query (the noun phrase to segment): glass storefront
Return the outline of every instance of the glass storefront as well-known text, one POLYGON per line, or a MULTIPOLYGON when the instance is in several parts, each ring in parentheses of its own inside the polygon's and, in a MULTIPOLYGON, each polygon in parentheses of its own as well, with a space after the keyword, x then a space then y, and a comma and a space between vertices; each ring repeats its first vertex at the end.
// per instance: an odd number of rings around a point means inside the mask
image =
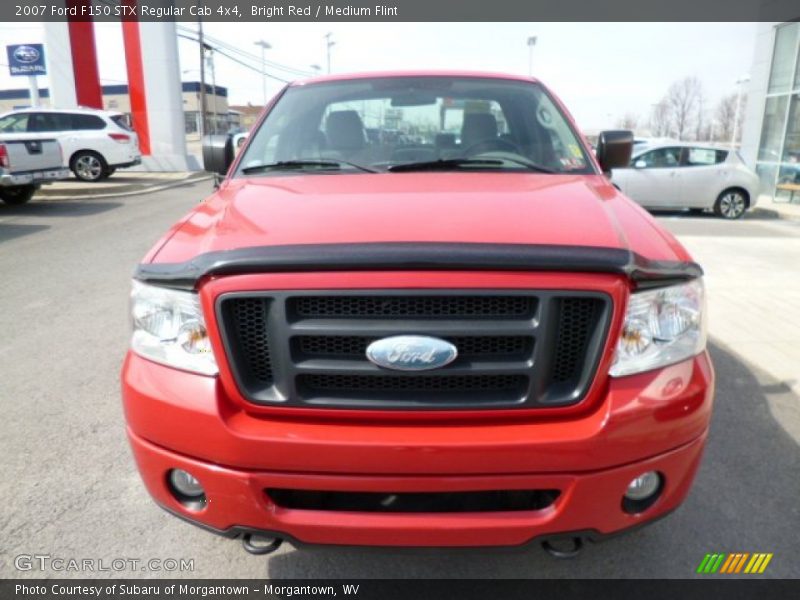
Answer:
POLYGON ((787 201, 791 198, 800 203, 800 188, 792 189, 800 184, 800 23, 792 22, 779 26, 776 35, 757 162, 757 171, 762 181, 762 190, 774 195, 776 201, 787 201))

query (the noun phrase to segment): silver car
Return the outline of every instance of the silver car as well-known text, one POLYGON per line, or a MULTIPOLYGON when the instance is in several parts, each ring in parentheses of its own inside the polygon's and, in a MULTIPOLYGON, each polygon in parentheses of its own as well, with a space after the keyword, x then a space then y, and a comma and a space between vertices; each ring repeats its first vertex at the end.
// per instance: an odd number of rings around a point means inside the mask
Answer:
POLYGON ((630 168, 613 170, 612 182, 626 195, 644 207, 656 209, 673 209, 687 208, 696 213, 710 208, 719 216, 729 219, 736 219, 757 202, 759 191, 759 177, 746 166, 736 151, 710 146, 676 142, 668 142, 634 149, 630 168))

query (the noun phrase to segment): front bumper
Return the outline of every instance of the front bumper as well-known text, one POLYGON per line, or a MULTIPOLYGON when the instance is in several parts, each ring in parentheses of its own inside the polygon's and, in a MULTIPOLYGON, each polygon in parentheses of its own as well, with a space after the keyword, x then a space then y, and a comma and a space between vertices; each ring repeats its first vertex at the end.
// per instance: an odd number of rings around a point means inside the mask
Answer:
POLYGON ((601 536, 630 528, 659 517, 675 509, 687 495, 700 461, 706 438, 705 434, 692 442, 668 453, 619 467, 596 472, 445 477, 325 475, 236 470, 184 457, 149 443, 129 432, 135 457, 146 486, 157 502, 167 510, 214 531, 228 535, 241 531, 256 531, 309 544, 384 546, 514 546, 529 543, 533 538, 556 536, 570 532, 591 531, 601 536), (540 510, 485 513, 366 513, 282 508, 271 502, 264 490, 275 487, 347 491, 441 492, 507 489, 560 489, 562 495, 550 506, 540 510), (622 493, 633 478, 650 469, 660 472, 666 481, 662 494, 653 507, 638 515, 626 514, 621 507, 622 493), (168 487, 166 474, 175 467, 194 473, 206 490, 208 502, 203 510, 188 509, 174 498, 168 487))
POLYGON ((226 397, 220 380, 176 371, 129 353, 123 372, 123 391, 131 445, 143 480, 154 499, 166 509, 215 532, 263 531, 311 544, 419 546, 502 546, 523 544, 537 537, 590 530, 606 536, 662 516, 677 507, 686 497, 700 461, 708 429, 713 395, 713 372, 706 353, 657 371, 610 380, 601 403, 590 413, 566 420, 519 419, 479 422, 363 422, 275 417, 238 410, 226 397), (540 510, 504 512, 445 513, 385 513, 290 509, 275 505, 264 492, 268 488, 356 492, 439 492, 494 490, 557 489, 561 493, 552 505, 540 510), (661 472, 666 482, 657 502, 641 514, 628 514, 621 509, 622 495, 631 479, 650 469, 661 472), (208 503, 201 511, 188 508, 175 499, 167 485, 167 473, 177 467, 195 474, 207 492, 208 503))

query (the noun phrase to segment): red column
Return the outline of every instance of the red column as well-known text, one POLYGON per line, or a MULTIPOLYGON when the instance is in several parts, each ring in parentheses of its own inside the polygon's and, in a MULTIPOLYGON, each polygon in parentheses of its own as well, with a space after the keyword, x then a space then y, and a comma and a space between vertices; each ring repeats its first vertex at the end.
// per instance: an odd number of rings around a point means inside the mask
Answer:
MULTIPOLYGON (((122 17, 122 26, 128 81, 128 88, 133 128, 137 132, 140 150, 143 155, 151 155, 151 150, 146 98, 139 23, 135 17, 122 17)), ((136 6, 136 0, 122 0, 120 5, 136 6)))
MULTIPOLYGON (((103 109, 102 90, 99 77, 93 24, 91 20, 78 21, 68 17, 68 27, 77 103, 82 106, 103 109)), ((92 0, 67 0, 66 7, 90 5, 92 0)))

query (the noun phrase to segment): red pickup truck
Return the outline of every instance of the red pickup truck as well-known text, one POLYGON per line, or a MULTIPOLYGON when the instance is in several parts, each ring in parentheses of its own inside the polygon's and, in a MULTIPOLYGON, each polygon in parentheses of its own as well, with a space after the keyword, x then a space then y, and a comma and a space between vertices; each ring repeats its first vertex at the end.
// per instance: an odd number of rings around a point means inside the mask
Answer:
POLYGON ((269 106, 236 157, 229 137, 209 137, 203 147, 207 170, 222 174, 216 191, 173 227, 137 266, 132 293, 133 340, 121 376, 130 443, 145 485, 158 504, 177 516, 219 534, 241 538, 248 551, 266 554, 282 543, 387 546, 507 546, 538 542, 555 555, 576 554, 584 540, 597 540, 668 514, 685 500, 700 462, 712 411, 713 371, 706 348, 703 272, 674 238, 609 182, 608 172, 629 162, 633 136, 625 131, 602 132, 594 156, 559 100, 538 80, 510 75, 452 72, 413 72, 324 77, 288 85, 269 106))

